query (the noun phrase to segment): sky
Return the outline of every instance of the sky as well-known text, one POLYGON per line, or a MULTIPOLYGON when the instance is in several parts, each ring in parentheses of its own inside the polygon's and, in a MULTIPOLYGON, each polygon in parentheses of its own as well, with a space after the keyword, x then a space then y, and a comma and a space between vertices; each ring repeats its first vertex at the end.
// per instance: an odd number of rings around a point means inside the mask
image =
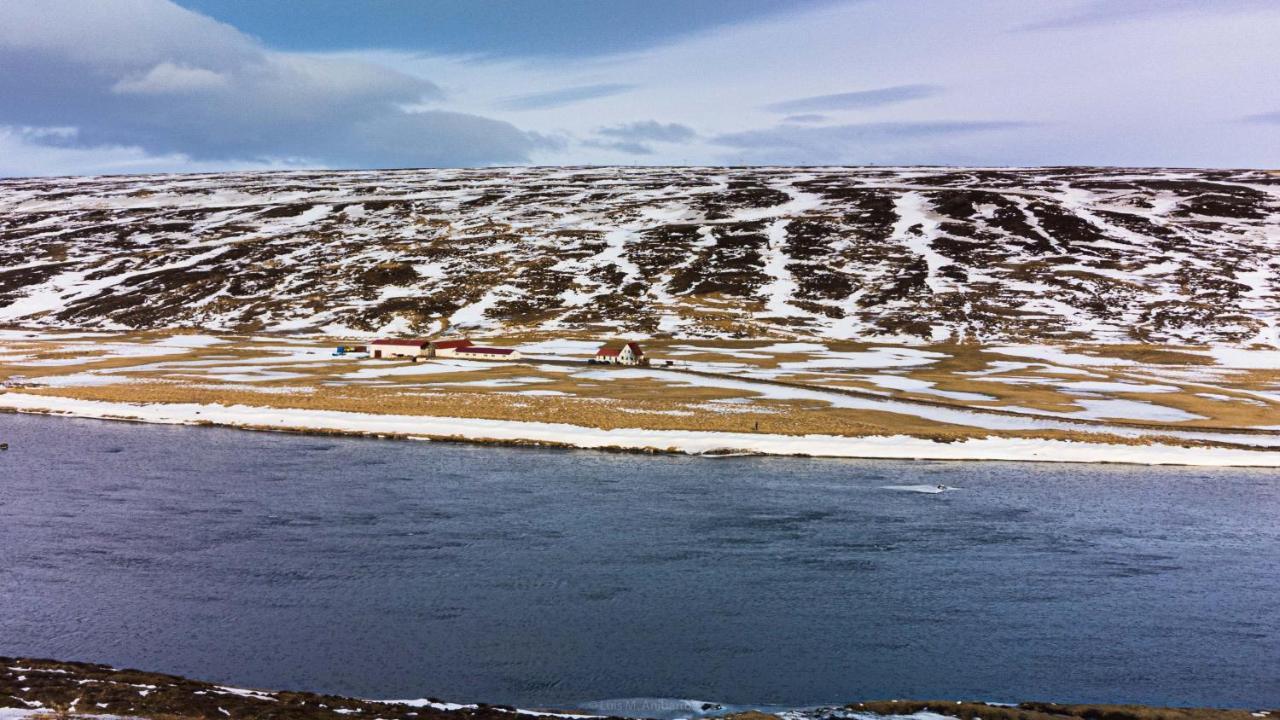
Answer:
POLYGON ((1064 165, 1280 168, 1280 0, 429 0, 0 0, 0 177, 307 168, 445 167, 503 165, 1064 165))

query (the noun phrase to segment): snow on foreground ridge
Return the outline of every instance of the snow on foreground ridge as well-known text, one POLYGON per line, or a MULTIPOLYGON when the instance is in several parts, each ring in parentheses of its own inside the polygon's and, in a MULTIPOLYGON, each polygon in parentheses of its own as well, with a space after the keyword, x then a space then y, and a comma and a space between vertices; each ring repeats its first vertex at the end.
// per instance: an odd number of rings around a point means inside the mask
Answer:
MULTIPOLYGON (((1024 438, 990 437, 942 443, 903 435, 858 437, 819 435, 786 436, 769 434, 620 428, 608 430, 556 423, 269 408, 181 403, 157 404, 128 404, 9 392, 0 394, 0 408, 23 412, 38 412, 107 419, 123 419, 166 424, 209 424, 268 429, 310 430, 393 435, 415 438, 451 438, 486 441, 551 443, 581 448, 659 450, 696 454, 728 452, 856 458, 1078 462, 1106 462, 1163 465, 1280 467, 1280 452, 1219 447, 1188 447, 1163 444, 1131 445, 1024 438)), ((1162 430, 1158 435, 1193 438, 1209 434, 1162 430)), ((1129 429, 1131 435, 1155 434, 1129 429)), ((1223 439, 1249 439, 1222 434, 1223 439)))
POLYGON ((903 168, 519 168, 511 169, 261 173, 4 180, 0 190, 0 324, 104 329, 194 327, 215 331, 307 332, 347 336, 462 330, 494 334, 513 329, 594 335, 814 339, 1133 342, 1280 346, 1280 178, 1260 171, 1087 168, 999 169, 903 168))

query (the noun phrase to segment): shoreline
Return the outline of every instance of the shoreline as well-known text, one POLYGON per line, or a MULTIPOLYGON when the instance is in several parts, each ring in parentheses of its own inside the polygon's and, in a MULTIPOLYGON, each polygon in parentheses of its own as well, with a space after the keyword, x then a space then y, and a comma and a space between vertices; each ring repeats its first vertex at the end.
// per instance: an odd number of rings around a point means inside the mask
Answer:
POLYGON ((1009 437, 988 437, 944 442, 905 435, 846 436, 824 435, 783 435, 686 430, 604 429, 558 423, 413 415, 380 415, 342 411, 295 410, 237 405, 178 403, 137 404, 88 400, 8 391, 0 394, 0 411, 175 425, 228 427, 235 429, 382 438, 645 453, 663 453, 713 457, 741 455, 878 459, 1058 462, 1227 467, 1280 467, 1280 451, 1231 447, 1156 443, 1137 445, 1009 437))
MULTIPOLYGON (((56 718, 146 718, 165 719, 223 717, 286 717, 295 720, 337 720, 351 716, 380 717, 390 720, 509 720, 517 716, 573 719, 635 716, 599 714, 576 709, 538 710, 482 703, 459 703, 430 698, 411 700, 375 700, 306 691, 274 691, 223 685, 172 675, 92 663, 21 657, 0 657, 0 720, 52 720, 56 718)), ((835 716, 858 720, 905 718, 924 720, 943 718, 998 720, 1080 720, 1105 717, 1114 720, 1211 720, 1236 720, 1273 716, 1275 710, 1168 708, 1137 705, 1024 702, 1013 704, 966 701, 870 700, 845 704, 765 710, 670 699, 668 718, 723 718, 727 720, 821 720, 835 716)))

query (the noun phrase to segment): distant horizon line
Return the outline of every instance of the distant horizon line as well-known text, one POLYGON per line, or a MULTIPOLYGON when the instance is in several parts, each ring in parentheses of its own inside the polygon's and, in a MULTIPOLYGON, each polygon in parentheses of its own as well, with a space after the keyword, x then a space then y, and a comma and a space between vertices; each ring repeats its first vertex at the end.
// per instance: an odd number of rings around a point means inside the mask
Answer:
POLYGON ((1208 171, 1252 171, 1280 175, 1280 167, 1240 167, 1209 165, 1138 165, 1092 164, 969 165, 951 164, 838 164, 744 164, 740 165, 674 164, 539 164, 515 165, 360 167, 322 168, 292 168, 173 172, 153 172, 40 175, 0 175, 0 183, 18 180, 50 180, 70 178, 96 178, 162 176, 258 175, 279 174, 439 171, 532 170, 561 169, 616 169, 639 170, 674 169, 697 170, 802 169, 861 169, 868 168, 891 169, 926 169, 943 168, 961 170, 1025 170, 1082 169, 1208 171))

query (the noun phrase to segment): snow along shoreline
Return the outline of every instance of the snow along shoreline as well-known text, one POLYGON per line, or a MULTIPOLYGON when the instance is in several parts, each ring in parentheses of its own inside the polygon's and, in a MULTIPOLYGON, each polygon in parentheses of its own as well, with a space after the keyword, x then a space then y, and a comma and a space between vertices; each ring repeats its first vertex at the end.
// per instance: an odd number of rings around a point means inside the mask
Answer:
POLYGON ((8 392, 0 394, 0 411, 70 415, 76 417, 187 425, 205 424, 246 429, 389 436, 425 440, 454 440, 516 444, 546 444, 572 448, 687 453, 792 455, 839 458, 1032 461, 1250 467, 1280 467, 1280 452, 1221 447, 1188 447, 1166 444, 1128 445, 1057 440, 998 437, 942 442, 902 435, 858 437, 823 435, 792 436, 769 434, 623 428, 610 430, 557 423, 254 407, 242 405, 176 403, 172 404, 130 404, 8 392))

